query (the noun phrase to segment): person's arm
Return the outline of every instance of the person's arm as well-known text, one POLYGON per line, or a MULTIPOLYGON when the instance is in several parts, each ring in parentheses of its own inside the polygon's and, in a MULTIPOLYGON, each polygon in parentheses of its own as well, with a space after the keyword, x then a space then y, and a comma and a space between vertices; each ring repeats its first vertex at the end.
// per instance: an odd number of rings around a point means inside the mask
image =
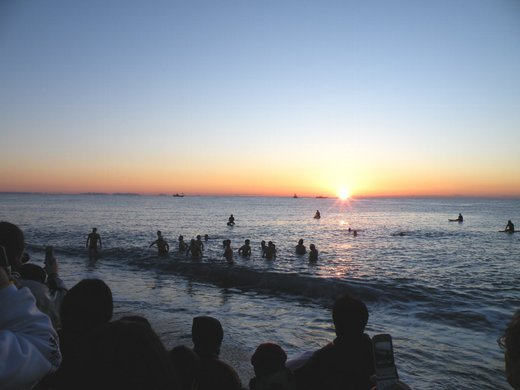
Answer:
POLYGON ((4 270, 0 268, 0 329, 0 363, 0 389, 9 389, 30 388, 46 375, 56 370, 61 362, 61 355, 58 345, 58 337, 48 316, 42 313, 36 306, 35 300, 29 289, 25 288, 18 289, 10 283, 4 270))
POLYGON ((156 241, 152 242, 149 247, 151 247, 157 243, 157 239, 156 241))
POLYGON ((102 249, 102 241, 100 236, 98 236, 99 240, 99 248, 102 249))
POLYGON ((90 233, 87 237, 86 244, 87 249, 89 244, 90 238, 90 233))

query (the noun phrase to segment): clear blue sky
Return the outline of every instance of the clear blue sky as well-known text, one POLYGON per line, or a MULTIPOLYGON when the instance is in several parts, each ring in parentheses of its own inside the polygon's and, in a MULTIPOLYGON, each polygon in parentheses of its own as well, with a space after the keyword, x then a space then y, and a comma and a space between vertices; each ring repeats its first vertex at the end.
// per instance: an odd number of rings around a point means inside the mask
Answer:
POLYGON ((361 1, 93 1, 3 1, 0 5, 0 190, 180 192, 215 193, 313 193, 333 191, 343 185, 360 194, 520 194, 520 2, 516 0, 361 1))

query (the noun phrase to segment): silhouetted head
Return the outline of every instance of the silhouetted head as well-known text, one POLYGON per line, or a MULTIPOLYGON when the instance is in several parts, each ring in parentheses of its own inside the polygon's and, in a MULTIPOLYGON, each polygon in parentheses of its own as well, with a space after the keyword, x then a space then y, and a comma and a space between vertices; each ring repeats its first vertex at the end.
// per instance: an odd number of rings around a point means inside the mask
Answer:
POLYGON ((79 387, 93 389, 123 389, 127 390, 158 389, 162 390, 179 388, 176 385, 176 380, 172 365, 167 352, 161 340, 149 325, 140 320, 118 320, 103 324, 84 337, 88 345, 80 359, 87 369, 88 375, 80 379, 85 382, 78 383, 79 387))
POLYGON ((316 248, 314 244, 310 244, 309 248, 311 249, 309 250, 315 250, 316 248))
POLYGON ((47 273, 44 268, 35 264, 31 263, 24 263, 19 267, 18 271, 23 280, 31 280, 36 281, 41 283, 45 283, 47 279, 47 273))
POLYGON ((503 344, 505 347, 505 367, 507 379, 508 381, 514 389, 520 389, 520 310, 515 313, 506 330, 503 337, 503 344))
POLYGON ((366 305, 360 300, 347 295, 343 295, 335 301, 333 308, 333 321, 335 326, 335 330, 338 337, 342 337, 359 336, 363 334, 366 325, 368 321, 369 314, 366 305))
POLYGON ((192 331, 192 340, 194 344, 194 350, 199 356, 206 355, 219 354, 222 341, 224 336, 223 329, 220 322, 215 318, 208 316, 201 316, 193 318, 192 331))
POLYGON ((97 228, 93 228, 92 230, 94 234, 95 233, 97 232, 97 228))
POLYGON ((265 343, 258 346, 251 359, 251 363, 254 367, 255 375, 260 376, 270 374, 284 369, 287 358, 285 351, 278 345, 273 343, 265 343))
POLYGON ((161 231, 157 231, 157 236, 161 236, 162 234, 162 232, 161 231))
POLYGON ((266 244, 266 243, 263 239, 261 242, 261 246, 265 246, 266 244))
POLYGON ((181 234, 178 239, 179 241, 183 241, 183 237, 181 234))
POLYGON ((299 245, 303 245, 304 241, 303 239, 299 239, 298 243, 299 245))
POLYGON ((246 239, 245 242, 245 244, 249 245, 250 244, 250 240, 248 239, 246 239))
POLYGON ((197 240, 201 240, 201 236, 199 235, 196 236, 197 240))
POLYGON ((11 267, 16 270, 21 264, 21 258, 23 254, 24 248, 24 235, 19 227, 11 223, 2 221, 0 224, 0 245, 4 247, 6 253, 7 259, 11 267))
POLYGON ((60 312, 62 324, 64 330, 79 333, 85 333, 97 327, 110 321, 113 313, 113 303, 112 292, 105 282, 99 279, 84 279, 71 288, 64 297, 61 307, 60 312))
POLYGON ((205 240, 207 241, 209 238, 208 234, 205 234, 204 237, 205 240))

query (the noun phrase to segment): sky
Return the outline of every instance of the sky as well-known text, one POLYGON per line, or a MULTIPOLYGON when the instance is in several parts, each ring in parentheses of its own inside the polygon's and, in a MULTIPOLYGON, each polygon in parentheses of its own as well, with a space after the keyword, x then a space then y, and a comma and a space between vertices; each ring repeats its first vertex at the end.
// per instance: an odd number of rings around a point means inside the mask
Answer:
POLYGON ((237 0, 151 1, 114 0, 3 0, 0 4, 0 191, 80 193, 86 192, 181 193, 199 195, 336 196, 341 188, 356 196, 520 196, 520 2, 516 0, 339 0, 237 0))

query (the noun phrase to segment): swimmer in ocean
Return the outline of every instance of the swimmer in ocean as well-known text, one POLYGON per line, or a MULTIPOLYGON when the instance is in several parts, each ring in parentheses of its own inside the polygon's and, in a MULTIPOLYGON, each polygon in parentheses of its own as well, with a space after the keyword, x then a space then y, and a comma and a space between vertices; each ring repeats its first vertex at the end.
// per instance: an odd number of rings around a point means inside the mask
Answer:
POLYGON ((187 244, 186 244, 182 235, 180 235, 178 239, 178 250, 180 254, 184 254, 187 248, 187 244))
POLYGON ((241 246, 238 251, 239 255, 243 256, 244 257, 250 257, 251 255, 250 239, 246 239, 244 245, 241 246))
POLYGON ((223 255, 228 263, 233 263, 233 251, 231 247, 231 240, 227 239, 225 244, 225 248, 224 253, 223 255))
POLYGON ((232 213, 228 219, 227 225, 230 226, 235 225, 235 219, 233 215, 232 213))
POLYGON ((149 247, 156 245, 158 249, 158 255, 162 257, 166 256, 168 254, 169 250, 169 245, 163 237, 161 231, 157 231, 157 240, 153 241, 150 245, 149 247))
POLYGON ((304 240, 302 239, 301 238, 295 248, 295 251, 297 255, 304 255, 306 252, 306 248, 303 244, 304 240))
POLYGON ((261 242, 261 247, 262 257, 266 257, 267 247, 266 243, 263 239, 261 242))
POLYGON ((265 258, 268 260, 272 260, 276 259, 276 248, 275 244, 271 241, 269 241, 267 246, 265 254, 265 258))
POLYGON ((515 228, 514 225, 511 220, 508 220, 508 222, 504 231, 507 232, 513 233, 515 232, 515 228))
POLYGON ((318 251, 313 243, 312 245, 311 243, 310 247, 309 258, 309 262, 316 262, 318 259, 318 251))
POLYGON ((316 210, 316 212, 314 216, 314 219, 319 219, 321 218, 321 214, 320 214, 319 210, 316 210))
POLYGON ((202 241, 202 239, 200 235, 197 235, 196 238, 196 243, 199 247, 201 254, 204 250, 204 245, 202 241))
POLYGON ((98 242, 99 244, 99 249, 103 248, 102 247, 102 243, 100 235, 97 232, 97 228, 93 228, 91 233, 89 234, 88 235, 86 243, 86 247, 88 248, 89 255, 89 259, 92 260, 96 260, 98 257, 98 242))
POLYGON ((186 256, 188 256, 190 252, 191 254, 192 259, 198 259, 202 257, 202 253, 198 244, 197 244, 195 239, 191 239, 190 243, 186 252, 186 256))

